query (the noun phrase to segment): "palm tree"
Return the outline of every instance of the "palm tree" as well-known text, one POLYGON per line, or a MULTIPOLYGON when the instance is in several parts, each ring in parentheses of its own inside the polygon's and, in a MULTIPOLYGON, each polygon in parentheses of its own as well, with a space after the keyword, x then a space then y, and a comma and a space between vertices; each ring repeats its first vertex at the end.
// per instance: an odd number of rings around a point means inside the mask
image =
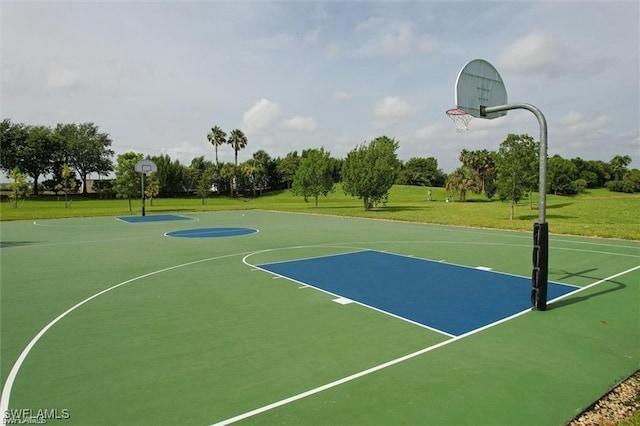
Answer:
POLYGON ((214 126, 211 130, 211 132, 207 134, 207 138, 214 147, 215 151, 215 156, 216 166, 217 168, 219 164, 218 159, 218 147, 226 143, 227 143, 226 137, 226 133, 218 126, 214 126))
POLYGON ((475 183, 475 179, 473 177, 473 171, 468 168, 463 166, 457 169, 448 176, 446 183, 446 188, 448 192, 453 193, 460 192, 460 201, 466 201, 466 192, 474 187, 475 183))
POLYGON ((252 187, 253 198, 256 196, 256 188, 260 175, 262 167, 255 159, 249 159, 241 165, 242 172, 248 179, 251 183, 252 187))
POLYGON ((243 132, 239 129, 232 130, 229 138, 227 142, 233 147, 235 156, 235 163, 234 161, 235 169, 235 173, 237 177, 237 173, 238 163, 237 164, 238 151, 246 147, 247 145, 247 139, 243 132))
POLYGON ((255 152, 252 157, 258 167, 257 168, 257 181, 258 187, 260 191, 261 196, 263 191, 268 182, 269 163, 271 162, 271 158, 267 152, 263 150, 258 150, 260 151, 255 152))

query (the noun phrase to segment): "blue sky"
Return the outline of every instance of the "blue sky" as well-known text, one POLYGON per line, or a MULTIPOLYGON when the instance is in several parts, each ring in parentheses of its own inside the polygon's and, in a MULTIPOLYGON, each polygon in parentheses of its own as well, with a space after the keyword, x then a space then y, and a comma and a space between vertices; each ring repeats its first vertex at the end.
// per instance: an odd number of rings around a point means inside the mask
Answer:
MULTIPOLYGON (((117 154, 132 150, 151 155, 168 154, 184 163, 201 154, 213 161, 214 153, 205 136, 214 124, 228 132, 240 127, 248 137, 248 147, 238 155, 241 162, 261 148, 275 158, 291 151, 323 146, 336 157, 343 157, 355 146, 382 134, 399 140, 399 158, 435 156, 445 173, 459 167, 458 156, 461 149, 497 149, 509 133, 527 133, 539 139, 538 120, 528 111, 513 111, 497 120, 473 119, 468 132, 458 134, 443 111, 454 106, 454 82, 463 65, 474 58, 485 58, 498 69, 506 85, 510 101, 531 103, 544 112, 549 126, 549 154, 608 161, 617 154, 632 155, 632 167, 640 168, 640 22, 638 1, 561 1, 461 2, 457 1, 311 2, 303 1, 153 2, 2 2, 2 118, 37 125, 92 121, 111 136, 117 154)), ((234 161, 230 146, 219 149, 220 161, 234 161)))

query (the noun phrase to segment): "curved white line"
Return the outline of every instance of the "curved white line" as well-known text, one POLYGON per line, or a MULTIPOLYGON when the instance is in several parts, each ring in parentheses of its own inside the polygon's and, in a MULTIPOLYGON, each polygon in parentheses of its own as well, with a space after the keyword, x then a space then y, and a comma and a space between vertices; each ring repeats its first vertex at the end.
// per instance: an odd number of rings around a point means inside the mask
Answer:
MULTIPOLYGON (((257 268, 257 266, 252 264, 247 261, 248 258, 255 255, 268 252, 284 250, 300 249, 307 248, 320 248, 324 247, 333 248, 345 248, 352 249, 356 251, 369 251, 373 249, 368 248, 358 247, 345 245, 323 244, 318 244, 316 245, 305 245, 276 248, 266 249, 248 253, 248 254, 243 257, 242 262, 246 265, 253 268, 257 268)), ((338 253, 341 254, 346 254, 351 252, 345 253, 338 253)), ((301 260, 300 258, 295 260, 301 260)))
POLYGON ((141 279, 183 267, 214 260, 243 255, 249 252, 242 252, 233 254, 219 256, 190 262, 169 267, 138 276, 103 290, 83 300, 70 308, 61 314, 45 326, 29 343, 22 352, 14 364, 8 375, 2 391, 0 399, 0 413, 2 416, 2 425, 6 425, 6 420, 4 413, 9 409, 10 396, 13 384, 20 368, 31 350, 44 334, 58 322, 72 312, 83 305, 96 298, 110 291, 127 284, 141 279))

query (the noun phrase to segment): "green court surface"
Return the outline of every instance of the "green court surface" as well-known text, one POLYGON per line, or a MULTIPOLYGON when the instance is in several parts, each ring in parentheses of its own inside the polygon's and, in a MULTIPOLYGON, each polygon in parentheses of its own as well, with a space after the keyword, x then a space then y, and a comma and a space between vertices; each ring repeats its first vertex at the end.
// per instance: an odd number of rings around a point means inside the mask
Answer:
POLYGON ((21 416, 47 409, 47 424, 104 425, 225 424, 393 425, 408 424, 461 425, 563 425, 640 366, 640 242, 556 236, 550 224, 549 281, 583 288, 550 304, 547 312, 527 311, 456 338, 357 303, 334 303, 335 296, 258 269, 252 265, 374 250, 527 277, 531 275, 532 235, 526 233, 251 210, 182 215, 194 220, 128 223, 113 217, 1 222, 1 347, 2 409, 21 416), (216 238, 174 238, 164 234, 198 228, 251 228, 258 233, 216 238))

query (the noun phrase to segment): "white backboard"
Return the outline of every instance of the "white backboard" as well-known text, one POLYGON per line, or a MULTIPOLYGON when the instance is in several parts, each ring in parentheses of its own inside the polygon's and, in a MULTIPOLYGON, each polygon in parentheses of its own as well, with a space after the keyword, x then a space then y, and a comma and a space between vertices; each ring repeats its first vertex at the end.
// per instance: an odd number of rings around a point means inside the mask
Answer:
POLYGON ((135 167, 135 171, 139 173, 145 173, 145 174, 158 172, 157 171, 157 165, 152 161, 147 159, 143 159, 136 163, 135 167))
POLYGON ((475 59, 466 64, 461 70, 457 78, 455 88, 455 96, 456 106, 474 117, 479 118, 492 119, 506 115, 507 111, 502 111, 488 114, 485 116, 481 116, 481 107, 491 107, 500 105, 504 105, 508 103, 506 88, 497 70, 487 61, 480 59, 475 59))

